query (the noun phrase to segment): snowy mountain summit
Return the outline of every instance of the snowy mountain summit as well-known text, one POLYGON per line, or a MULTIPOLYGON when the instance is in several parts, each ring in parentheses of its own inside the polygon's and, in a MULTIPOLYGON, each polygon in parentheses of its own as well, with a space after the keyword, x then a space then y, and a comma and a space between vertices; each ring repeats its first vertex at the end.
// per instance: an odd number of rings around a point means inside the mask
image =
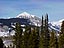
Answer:
POLYGON ((34 18, 35 15, 32 15, 26 12, 24 12, 20 14, 16 17, 19 18, 34 18))
POLYGON ((28 19, 32 22, 30 23, 29 24, 37 26, 37 25, 40 26, 41 26, 41 19, 34 15, 32 15, 26 12, 24 12, 22 13, 17 16, 17 18, 21 18, 28 19))

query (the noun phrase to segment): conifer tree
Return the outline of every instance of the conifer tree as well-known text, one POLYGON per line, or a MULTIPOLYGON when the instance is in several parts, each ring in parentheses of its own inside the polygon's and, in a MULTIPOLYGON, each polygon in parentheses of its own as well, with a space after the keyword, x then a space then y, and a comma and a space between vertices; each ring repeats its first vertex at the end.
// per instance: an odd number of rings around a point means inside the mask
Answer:
MULTIPOLYGON (((35 48, 35 36, 36 36, 35 32, 35 28, 34 27, 32 31, 31 29, 31 32, 27 39, 28 41, 28 46, 26 47, 31 48, 35 48)), ((27 35, 28 35, 28 34, 27 33, 27 35)))
POLYGON ((43 22, 43 17, 42 15, 42 20, 41 33, 40 40, 40 44, 39 48, 49 48, 49 42, 50 38, 49 33, 50 35, 48 28, 48 14, 46 14, 45 18, 45 22, 43 22))
POLYGON ((59 48, 64 48, 64 22, 63 20, 61 27, 61 33, 59 37, 59 48))
POLYGON ((57 48, 58 43, 57 45, 56 35, 54 30, 52 30, 52 32, 50 34, 50 40, 49 45, 50 43, 49 48, 57 48))
POLYGON ((30 26, 26 26, 25 28, 24 37, 24 48, 29 48, 30 46, 30 40, 31 28, 30 26))
POLYGON ((43 21, 43 17, 42 15, 42 20, 41 31, 39 42, 39 48, 45 48, 44 45, 44 40, 45 42, 44 37, 44 28, 43 24, 44 26, 43 21))
POLYGON ((35 47, 33 48, 39 48, 39 27, 37 27, 39 26, 35 27, 34 37, 33 41, 34 39, 35 47))
POLYGON ((29 37, 29 43, 30 41, 29 46, 29 48, 34 48, 33 36, 33 34, 35 31, 32 27, 31 33, 29 37))
POLYGON ((40 38, 39 34, 40 30, 39 32, 39 27, 37 27, 36 30, 36 48, 39 48, 39 42, 40 38))
POLYGON ((38 41, 39 37, 39 32, 38 28, 34 27, 33 29, 32 27, 32 31, 30 27, 30 29, 26 28, 29 30, 26 30, 25 35, 25 39, 24 37, 25 41, 25 48, 38 48, 39 44, 39 39, 38 41), (26 44, 26 42, 27 42, 27 43, 26 44))
POLYGON ((16 48, 23 48, 23 40, 22 33, 23 31, 20 24, 18 23, 16 23, 16 24, 15 28, 16 26, 15 31, 14 42, 14 43, 16 46, 16 48))
POLYGON ((4 44, 3 45, 3 41, 0 37, 0 48, 3 48, 4 44))
POLYGON ((41 35, 43 32, 43 24, 44 26, 43 21, 43 17, 42 15, 42 20, 41 31, 41 35))
POLYGON ((48 14, 46 14, 45 19, 45 26, 44 30, 45 36, 44 34, 45 38, 45 46, 44 44, 45 48, 49 48, 49 46, 50 34, 48 28, 48 14))
POLYGON ((32 32, 32 45, 33 47, 31 48, 35 48, 36 46, 35 47, 36 41, 36 36, 35 27, 34 30, 32 32))

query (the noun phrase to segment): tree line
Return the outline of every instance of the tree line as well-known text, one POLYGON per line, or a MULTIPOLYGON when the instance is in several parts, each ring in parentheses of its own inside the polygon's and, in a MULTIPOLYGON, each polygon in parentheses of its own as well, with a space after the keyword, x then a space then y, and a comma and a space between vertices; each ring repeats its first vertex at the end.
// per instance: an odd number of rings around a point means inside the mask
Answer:
POLYGON ((16 23, 16 27, 15 31, 16 31, 14 38, 15 39, 14 43, 16 47, 17 48, 64 48, 64 20, 62 23, 61 28, 61 32, 59 32, 59 36, 57 33, 56 35, 56 31, 52 29, 52 31, 49 30, 48 25, 48 14, 46 14, 45 19, 44 21, 43 16, 42 17, 42 23, 41 27, 35 26, 36 27, 27 26, 26 25, 25 30, 24 32, 20 24, 18 23, 16 23))

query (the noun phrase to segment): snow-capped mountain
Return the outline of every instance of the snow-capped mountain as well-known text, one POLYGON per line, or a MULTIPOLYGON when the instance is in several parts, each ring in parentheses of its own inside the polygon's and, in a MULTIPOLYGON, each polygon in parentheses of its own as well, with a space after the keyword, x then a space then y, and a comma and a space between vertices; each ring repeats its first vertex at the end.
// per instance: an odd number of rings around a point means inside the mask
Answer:
POLYGON ((32 15, 26 12, 24 12, 20 14, 16 17, 19 18, 21 18, 28 19, 32 22, 30 23, 29 24, 37 26, 37 25, 40 26, 41 26, 41 19, 38 17, 34 15, 32 15))
POLYGON ((11 30, 13 28, 15 28, 15 23, 18 22, 21 24, 22 27, 23 25, 32 25, 32 26, 37 26, 38 25, 38 26, 41 26, 41 19, 35 16, 35 15, 32 15, 26 12, 24 12, 18 15, 17 17, 14 18, 0 19, 0 33, 1 35, 0 36, 3 36, 4 37, 4 36, 9 36, 9 33, 12 35, 14 35, 14 31, 11 30), (7 26, 7 28, 5 26, 7 26), (7 32, 5 32, 7 30, 7 32), (9 32, 10 30, 11 32, 9 32), (5 29, 7 29, 5 30, 5 29), (4 27, 5 27, 5 28, 4 27))
MULTIPOLYGON (((1 31, 4 31, 3 34, 7 35, 4 32, 11 29, 8 29, 8 28, 15 27, 14 25, 15 25, 15 22, 19 22, 21 24, 22 27, 23 25, 34 25, 34 26, 37 26, 38 25, 38 26, 41 26, 41 19, 35 15, 32 15, 26 12, 24 12, 18 15, 18 14, 16 18, 9 18, 9 19, 0 19, 0 33, 1 31), (6 28, 7 27, 7 29, 6 28), (3 29, 3 28, 5 28, 3 29), (8 26, 8 27, 7 26, 8 26), (6 30, 5 29, 6 29, 6 30)), ((64 21, 64 19, 55 22, 49 22, 48 25, 50 29, 54 29, 55 31, 60 31, 61 28, 62 21, 64 21)), ((9 32, 6 33, 9 34, 9 32)), ((10 31, 13 32, 13 31, 10 31)), ((11 34, 12 34, 12 33, 11 34)), ((13 34, 14 34, 14 33, 13 34)), ((1 36, 2 36, 2 35, 1 36)))
MULTIPOLYGON (((41 26, 41 18, 37 17, 36 15, 32 15, 26 12, 22 12, 24 13, 21 13, 14 18, 10 18, 10 17, 6 19, 0 19, 0 37, 9 37, 11 34, 11 36, 15 35, 15 32, 12 28, 11 30, 12 27, 15 28, 15 23, 18 22, 22 25, 21 26, 29 25, 40 26, 41 26)), ((61 27, 62 21, 64 21, 64 19, 54 22, 49 22, 48 25, 50 30, 52 30, 52 29, 58 32, 60 31, 61 27)), ((3 42, 6 46, 10 44, 11 42, 12 44, 11 40, 4 40, 4 42, 3 42)))

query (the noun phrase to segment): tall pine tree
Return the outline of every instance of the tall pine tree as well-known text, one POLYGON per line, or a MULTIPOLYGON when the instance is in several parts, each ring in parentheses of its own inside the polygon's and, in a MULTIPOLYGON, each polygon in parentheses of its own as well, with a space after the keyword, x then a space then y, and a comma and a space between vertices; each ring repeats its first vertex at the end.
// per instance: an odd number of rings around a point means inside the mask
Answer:
POLYGON ((31 27, 30 26, 26 26, 25 28, 24 37, 24 48, 30 48, 30 39, 31 31, 31 27))
POLYGON ((39 26, 35 27, 34 37, 33 41, 34 39, 35 47, 33 48, 39 48, 39 27, 37 27, 39 26))
POLYGON ((49 45, 50 43, 49 48, 58 48, 58 46, 56 34, 54 30, 53 29, 51 33, 50 31, 50 40, 49 45))
POLYGON ((50 34, 48 28, 48 14, 46 14, 45 19, 45 48, 49 48, 49 46, 50 34))
POLYGON ((44 26, 43 21, 43 17, 42 15, 42 20, 41 31, 39 42, 39 48, 45 48, 44 43, 45 45, 45 36, 44 38, 45 34, 44 32, 44 28, 43 24, 44 26))
POLYGON ((23 31, 20 24, 18 23, 16 23, 16 24, 15 28, 16 26, 15 31, 14 42, 14 43, 16 47, 17 48, 23 48, 23 40, 22 33, 23 31))
POLYGON ((39 48, 49 48, 49 41, 50 39, 48 27, 48 14, 46 14, 45 19, 45 21, 43 21, 43 15, 42 17, 42 21, 41 30, 40 43, 39 48))

